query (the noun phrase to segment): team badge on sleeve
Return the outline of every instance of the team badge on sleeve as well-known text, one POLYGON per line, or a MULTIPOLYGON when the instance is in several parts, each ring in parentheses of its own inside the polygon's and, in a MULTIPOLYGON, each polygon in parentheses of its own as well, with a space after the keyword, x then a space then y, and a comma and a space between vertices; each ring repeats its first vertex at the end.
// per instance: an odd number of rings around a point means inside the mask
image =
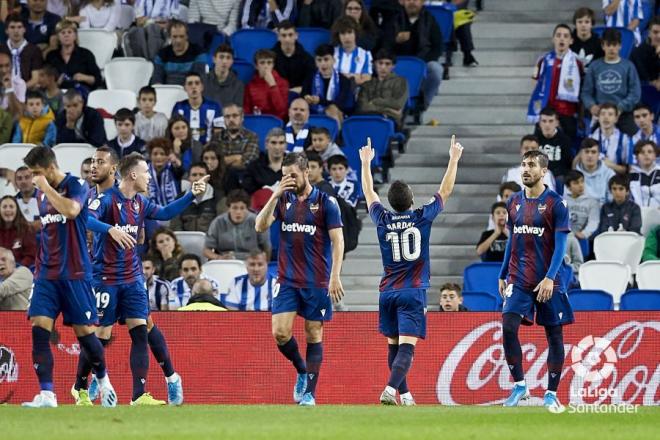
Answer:
POLYGON ((92 201, 89 206, 89 209, 93 210, 97 210, 98 209, 100 205, 100 200, 98 199, 96 199, 92 201))

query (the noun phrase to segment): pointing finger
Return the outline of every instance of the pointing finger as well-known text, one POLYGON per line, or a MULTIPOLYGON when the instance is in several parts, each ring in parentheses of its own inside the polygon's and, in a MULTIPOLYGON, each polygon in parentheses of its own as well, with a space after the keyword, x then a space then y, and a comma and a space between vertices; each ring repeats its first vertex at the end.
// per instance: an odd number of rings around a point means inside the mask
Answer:
POLYGON ((372 146, 371 137, 367 137, 367 146, 368 148, 372 148, 372 146))
POLYGON ((454 148, 455 144, 455 140, 456 136, 454 135, 452 135, 451 140, 451 144, 450 142, 451 148, 454 148))
POLYGON ((206 175, 200 179, 199 182, 206 183, 210 180, 210 175, 206 175))

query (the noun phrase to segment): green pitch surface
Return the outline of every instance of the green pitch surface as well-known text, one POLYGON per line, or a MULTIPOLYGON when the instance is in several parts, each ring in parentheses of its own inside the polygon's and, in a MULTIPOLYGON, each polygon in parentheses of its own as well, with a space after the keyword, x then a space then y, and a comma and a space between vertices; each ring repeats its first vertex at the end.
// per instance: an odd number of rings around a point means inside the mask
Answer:
POLYGON ((55 409, 26 409, 16 406, 0 406, 0 436, 3 440, 18 439, 68 440, 85 439, 168 439, 266 439, 270 440, 317 439, 361 440, 366 439, 466 439, 509 440, 521 438, 562 440, 567 439, 603 440, 610 439, 657 439, 660 422, 660 407, 640 407, 635 414, 552 414, 543 408, 462 407, 418 406, 413 408, 370 406, 320 406, 313 408, 303 408, 292 406, 215 406, 189 405, 177 408, 167 407, 145 407, 135 408, 124 406, 112 409, 65 406, 55 409))

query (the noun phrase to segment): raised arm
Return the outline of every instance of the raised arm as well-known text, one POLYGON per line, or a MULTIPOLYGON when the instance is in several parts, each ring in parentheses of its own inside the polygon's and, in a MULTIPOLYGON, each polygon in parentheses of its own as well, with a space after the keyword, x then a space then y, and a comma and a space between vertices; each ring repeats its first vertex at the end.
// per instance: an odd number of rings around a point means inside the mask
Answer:
POLYGON ((38 175, 33 177, 33 182, 38 189, 42 191, 56 210, 68 219, 75 219, 82 209, 81 205, 77 200, 68 198, 61 195, 51 186, 43 175, 38 175))
POLYGON ((457 173, 458 162, 464 149, 460 143, 456 142, 455 135, 452 135, 449 153, 449 160, 446 171, 440 186, 438 193, 441 197, 444 206, 446 203, 453 190, 457 173))
POLYGON ((285 191, 295 189, 296 186, 295 179, 289 175, 283 176, 277 189, 275 190, 266 204, 258 214, 256 219, 255 226, 256 231, 260 233, 265 232, 275 220, 274 214, 279 198, 283 195, 285 191))
POLYGON ((371 162, 375 155, 375 153, 371 145, 371 138, 367 136, 367 145, 362 147, 359 152, 361 163, 361 176, 362 190, 366 200, 368 209, 374 202, 380 202, 380 200, 373 188, 373 178, 371 172, 371 162))

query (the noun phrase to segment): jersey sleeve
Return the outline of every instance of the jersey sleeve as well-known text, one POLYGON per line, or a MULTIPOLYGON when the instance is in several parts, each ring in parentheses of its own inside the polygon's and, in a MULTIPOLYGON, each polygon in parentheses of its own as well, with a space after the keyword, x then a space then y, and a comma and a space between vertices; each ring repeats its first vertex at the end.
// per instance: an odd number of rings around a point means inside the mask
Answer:
POLYGON ((555 232, 565 231, 566 232, 570 231, 569 224, 569 211, 567 207, 567 202, 564 200, 557 199, 554 205, 553 210, 554 224, 555 232))
POLYGON ((373 202, 369 207, 369 213, 372 220, 376 226, 378 226, 384 223, 384 219, 387 211, 384 207, 380 202, 373 202))
POLYGON ((144 209, 145 217, 151 219, 155 217, 159 210, 160 206, 150 199, 140 194, 138 195, 141 199, 143 204, 144 209))
POLYGON ((440 194, 436 193, 431 200, 428 201, 422 208, 422 217, 427 220, 432 222, 442 211, 444 207, 442 198, 441 198, 440 194))
POLYGON ((283 220, 284 218, 284 210, 285 202, 284 195, 282 195, 278 200, 273 214, 276 220, 283 220))
POLYGON ((343 227, 339 205, 335 197, 331 196, 327 196, 325 203, 325 218, 327 230, 329 230, 343 227))
POLYGON ((83 207, 87 201, 89 189, 87 182, 82 179, 70 179, 70 180, 67 186, 67 198, 71 199, 77 202, 83 207))
POLYGON ((92 216, 94 218, 98 220, 103 218, 106 212, 107 206, 106 200, 109 198, 101 194, 89 203, 88 210, 88 216, 92 216))

